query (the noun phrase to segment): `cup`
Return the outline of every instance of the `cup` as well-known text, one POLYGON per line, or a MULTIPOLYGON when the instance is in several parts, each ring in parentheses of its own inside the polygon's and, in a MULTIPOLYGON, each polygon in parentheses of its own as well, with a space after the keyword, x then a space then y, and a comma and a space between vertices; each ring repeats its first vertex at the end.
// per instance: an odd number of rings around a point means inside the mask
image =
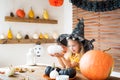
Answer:
POLYGON ((67 75, 60 75, 56 77, 56 80, 69 80, 69 76, 67 75))

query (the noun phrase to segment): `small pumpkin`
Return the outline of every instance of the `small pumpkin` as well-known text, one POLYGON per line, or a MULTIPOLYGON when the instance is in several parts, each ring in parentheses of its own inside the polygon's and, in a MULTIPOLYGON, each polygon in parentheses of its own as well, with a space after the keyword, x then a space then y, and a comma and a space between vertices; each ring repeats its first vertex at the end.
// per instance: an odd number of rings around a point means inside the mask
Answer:
POLYGON ((4 33, 0 34, 0 39, 5 39, 6 38, 4 34, 2 34, 4 33))
POLYGON ((42 33, 40 33, 39 38, 39 39, 43 39, 44 37, 42 33))
POLYGON ((47 66, 45 70, 45 75, 48 75, 48 77, 50 73, 53 69, 54 71, 54 68, 50 66, 47 66))
POLYGON ((13 36, 11 28, 9 28, 7 36, 8 39, 13 39, 13 36))
POLYGON ((48 54, 53 55, 55 54, 53 53, 62 53, 63 52, 63 48, 59 45, 50 45, 50 47, 49 45, 47 49, 48 53, 48 54))
POLYGON ((33 34, 33 39, 39 39, 39 35, 36 33, 33 34))
POLYGON ((22 39, 22 35, 19 31, 16 36, 16 38, 19 39, 17 40, 22 39))
POLYGON ((29 39, 29 35, 27 33, 24 38, 25 39, 29 39))
POLYGON ((47 66, 45 70, 45 75, 49 76, 51 71, 52 71, 56 68, 56 70, 58 73, 61 69, 58 67, 54 67, 56 66, 54 64, 52 68, 52 66, 47 66))
POLYGON ((12 12, 10 12, 10 16, 13 17, 14 17, 14 13, 12 12))
POLYGON ((16 15, 21 18, 24 18, 25 16, 25 12, 23 11, 25 10, 19 9, 16 11, 16 15))
POLYGON ((57 39, 59 34, 57 32, 53 32, 52 35, 53 39, 57 39))
POLYGON ((103 52, 105 51, 95 50, 91 50, 87 52, 86 52, 82 57, 80 61, 80 65, 81 73, 89 79, 94 80, 103 80, 109 77, 110 74, 112 70, 114 63, 114 61, 111 55, 107 53, 103 52))
POLYGON ((59 71, 59 74, 62 75, 68 75, 70 79, 71 78, 74 78, 76 75, 76 70, 73 68, 66 68, 68 69, 63 69, 59 71))
POLYGON ((52 79, 56 79, 57 76, 59 76, 59 74, 57 70, 56 69, 56 68, 50 72, 50 78, 52 79))
POLYGON ((48 39, 49 37, 48 33, 46 33, 43 35, 45 39, 48 39))
POLYGON ((51 6, 55 6, 58 7, 63 5, 64 0, 49 0, 49 2, 51 6))
POLYGON ((15 68, 11 68, 7 70, 6 70, 5 74, 7 75, 5 76, 11 77, 9 76, 13 76, 15 72, 15 68))

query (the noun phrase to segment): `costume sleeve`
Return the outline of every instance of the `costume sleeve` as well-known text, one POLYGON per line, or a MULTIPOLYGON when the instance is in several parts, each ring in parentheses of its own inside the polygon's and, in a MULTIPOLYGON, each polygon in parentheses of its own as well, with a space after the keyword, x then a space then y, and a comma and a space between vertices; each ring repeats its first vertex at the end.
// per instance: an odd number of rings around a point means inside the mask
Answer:
POLYGON ((79 56, 77 57, 76 57, 73 61, 77 63, 79 63, 80 59, 80 56, 79 56))
POLYGON ((75 57, 71 56, 70 58, 71 62, 74 62, 79 63, 79 62, 81 58, 81 56, 79 55, 75 57))

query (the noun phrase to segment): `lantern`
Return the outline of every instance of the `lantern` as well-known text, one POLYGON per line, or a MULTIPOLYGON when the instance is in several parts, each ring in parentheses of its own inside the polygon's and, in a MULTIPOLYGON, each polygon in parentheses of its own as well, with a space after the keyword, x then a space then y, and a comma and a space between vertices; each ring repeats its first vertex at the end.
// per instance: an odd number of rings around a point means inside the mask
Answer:
POLYGON ((55 6, 58 7, 63 5, 64 0, 49 0, 49 2, 51 6, 55 6))

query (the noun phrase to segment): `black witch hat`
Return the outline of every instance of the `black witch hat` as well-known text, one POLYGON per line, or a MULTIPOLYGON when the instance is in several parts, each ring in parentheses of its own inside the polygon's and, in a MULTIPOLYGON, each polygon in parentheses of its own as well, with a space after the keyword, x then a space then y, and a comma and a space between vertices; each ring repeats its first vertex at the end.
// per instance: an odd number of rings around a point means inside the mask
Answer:
POLYGON ((78 21, 79 21, 73 31, 72 34, 75 34, 83 38, 84 38, 84 19, 82 17, 81 21, 79 18, 78 21))
POLYGON ((78 19, 79 21, 73 31, 71 35, 70 34, 68 38, 71 39, 80 41, 83 45, 84 49, 85 53, 86 52, 93 49, 94 47, 94 45, 92 44, 95 40, 96 39, 89 40, 85 39, 84 34, 84 19, 82 18, 83 19, 78 19))

